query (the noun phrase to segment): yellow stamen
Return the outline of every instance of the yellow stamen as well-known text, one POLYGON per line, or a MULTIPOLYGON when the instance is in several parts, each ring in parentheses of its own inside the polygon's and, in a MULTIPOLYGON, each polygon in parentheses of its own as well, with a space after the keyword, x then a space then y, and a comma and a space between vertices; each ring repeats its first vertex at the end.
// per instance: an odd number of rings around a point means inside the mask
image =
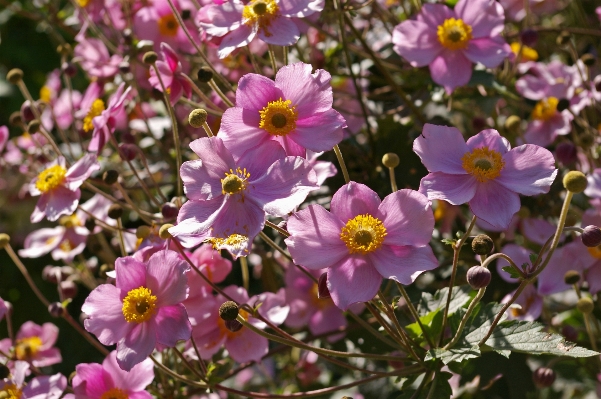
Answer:
POLYGON ((179 25, 174 15, 171 12, 162 17, 157 21, 158 25, 159 33, 164 36, 168 36, 173 37, 177 35, 179 27, 179 25))
POLYGON ((67 228, 72 228, 80 226, 84 226, 82 222, 76 214, 73 214, 69 216, 63 216, 58 220, 59 225, 63 226, 67 228))
POLYGON ((449 18, 444 21, 443 24, 438 26, 437 33, 439 42, 445 47, 452 50, 464 49, 467 48, 468 43, 472 38, 472 27, 464 22, 462 19, 449 18))
POLYGON ((65 178, 67 171, 65 168, 59 165, 55 165, 46 169, 39 174, 37 180, 35 184, 37 189, 43 193, 47 192, 54 189, 58 186, 62 184, 65 178))
POLYGON ((59 245, 59 247, 62 251, 67 252, 69 252, 73 250, 75 246, 74 245, 72 241, 68 239, 64 239, 59 245))
POLYGON ((481 147, 465 154, 461 159, 464 170, 475 177, 480 182, 485 182, 489 180, 497 178, 504 167, 504 161, 500 153, 485 147, 481 147))
POLYGON ((100 395, 100 399, 128 399, 128 395, 126 392, 119 388, 112 388, 100 395))
POLYGON ((22 391, 15 385, 11 383, 8 384, 3 387, 5 388, 0 389, 0 398, 5 399, 20 399, 22 395, 22 391))
MULTIPOLYGON (((243 247, 248 241, 248 236, 237 234, 233 234, 225 238, 212 238, 207 241, 212 245, 213 249, 217 250, 229 247, 230 248, 237 250, 243 247)), ((243 252, 248 252, 247 248, 243 252)), ((209 270, 207 268, 207 273, 209 270)))
POLYGON ((122 312, 127 322, 133 322, 140 323, 148 321, 155 312, 157 297, 152 294, 151 290, 145 287, 140 287, 129 291, 127 295, 123 300, 122 312))
POLYGON ((388 231, 380 220, 370 215, 359 215, 347 222, 345 226, 341 230, 340 237, 347 247, 350 253, 357 253, 366 254, 374 251, 380 248, 388 231))
POLYGON ((31 358, 36 355, 42 345, 42 340, 37 336, 31 336, 33 337, 28 337, 17 340, 15 347, 15 355, 18 360, 27 360, 31 358))
POLYGON ((247 172, 246 168, 242 169, 239 166, 234 172, 231 168, 229 172, 225 172, 225 178, 221 179, 222 187, 222 193, 232 195, 245 190, 247 185, 247 180, 250 176, 250 173, 247 172))
POLYGON ((557 107, 559 100, 554 97, 550 97, 545 99, 541 100, 535 105, 534 109, 531 114, 532 118, 538 120, 547 121, 555 115, 557 111, 557 107))
POLYGON ((47 103, 50 103, 52 95, 52 90, 51 88, 47 86, 43 86, 40 90, 40 100, 47 103))
MULTIPOLYGON (((522 48, 521 53, 521 57, 520 61, 522 62, 533 61, 537 61, 539 56, 536 50, 532 48, 522 44, 521 47, 522 48)), ((517 56, 519 54, 520 44, 519 42, 515 42, 511 44, 511 49, 513 53, 517 56)))
POLYGON ((587 249, 590 255, 595 258, 597 259, 601 259, 601 246, 596 246, 598 247, 587 247, 587 249))
POLYGON ((250 25, 258 24, 260 29, 262 29, 266 37, 272 36, 268 29, 273 19, 277 17, 279 8, 275 0, 254 0, 243 8, 242 16, 245 24, 250 25))
POLYGON ((269 134, 279 136, 285 136, 296 128, 296 123, 298 116, 296 109, 296 106, 291 106, 291 100, 283 100, 280 98, 279 100, 268 102, 267 106, 262 109, 259 113, 261 118, 259 127, 266 130, 269 134))
POLYGON ((102 99, 96 99, 91 106, 88 112, 83 121, 83 128, 86 133, 94 129, 93 120, 96 116, 99 116, 105 109, 105 105, 102 99))

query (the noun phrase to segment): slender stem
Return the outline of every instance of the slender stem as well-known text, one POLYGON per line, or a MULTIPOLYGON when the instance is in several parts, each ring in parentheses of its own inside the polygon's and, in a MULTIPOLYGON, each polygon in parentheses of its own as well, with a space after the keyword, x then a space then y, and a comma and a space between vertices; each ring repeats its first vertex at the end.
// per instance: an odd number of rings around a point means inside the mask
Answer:
POLYGON ((123 231, 123 228, 121 219, 120 217, 116 219, 118 228, 117 232, 118 234, 119 241, 121 253, 123 257, 127 257, 127 252, 125 246, 122 229, 123 231))
POLYGON ((205 95, 191 78, 185 74, 181 74, 190 84, 194 92, 204 101, 207 106, 211 108, 216 112, 217 112, 222 115, 223 114, 223 110, 217 105, 207 96, 205 95))
POLYGON ((274 49, 273 51, 273 47, 270 43, 268 46, 268 52, 272 68, 274 76, 276 74, 278 70, 277 68, 277 64, 274 49))
POLYGON ((346 183, 348 184, 350 181, 350 179, 348 171, 346 167, 346 165, 341 152, 338 145, 335 145, 334 148, 333 148, 341 168, 346 183))
MULTIPOLYGON (((263 232, 261 231, 259 235, 267 244, 279 252, 290 261, 293 261, 292 257, 282 248, 278 245, 268 236, 263 232)), ((316 281, 316 280, 314 276, 311 277, 316 281)))
POLYGON ((265 224, 273 229, 277 231, 286 238, 290 236, 289 232, 275 224, 269 221, 265 221, 265 224))
POLYGON ((359 316, 351 311, 347 311, 347 314, 351 316, 354 320, 364 328, 371 334, 376 338, 390 346, 397 349, 398 344, 387 337, 383 335, 371 326, 368 322, 364 320, 359 316))
POLYGON ((250 290, 249 289, 249 271, 247 258, 244 256, 239 257, 241 267, 243 282, 243 286, 246 291, 250 290))
POLYGON ((397 346, 403 349, 408 353, 410 352, 410 349, 402 338, 397 334, 393 331, 388 323, 379 313, 377 309, 371 303, 367 302, 365 304, 367 308, 380 324, 381 326, 397 344, 397 346))
POLYGON ((205 376, 203 375, 195 368, 192 365, 176 347, 171 348, 176 355, 177 355, 187 368, 191 371, 198 377, 202 380, 206 382, 205 376))
POLYGON ((416 309, 412 303, 404 287, 400 283, 395 281, 397 287, 401 293, 404 298, 411 313, 414 318, 422 330, 423 334, 431 348, 434 348, 435 346, 431 338, 425 328, 418 314, 416 309))
POLYGON ((174 378, 192 386, 206 389, 209 386, 189 379, 174 372, 165 366, 155 358, 151 355, 148 356, 154 363, 158 368, 166 374, 171 376, 174 378))
POLYGON ((211 88, 224 102, 226 104, 230 107, 234 107, 234 105, 229 99, 221 90, 215 82, 216 81, 212 80, 208 82, 208 84, 211 88))
POLYGON ((398 189, 395 176, 395 168, 393 167, 389 167, 389 173, 390 181, 392 192, 396 192, 398 189))
POLYGON ((210 127, 207 122, 204 122, 203 124, 203 128, 205 131, 208 137, 213 137, 214 135, 210 127))
POLYGON ((446 344, 443 348, 445 350, 452 348, 459 340, 461 336, 462 332, 474 309, 481 299, 486 291, 486 287, 479 290, 476 296, 472 301, 469 306, 465 314, 460 322, 458 329, 455 335, 450 342, 446 344))
POLYGON ((34 293, 47 309, 50 303, 38 288, 32 278, 27 269, 15 252, 10 244, 7 244, 4 248, 8 254, 22 274, 26 280, 28 284, 34 293))

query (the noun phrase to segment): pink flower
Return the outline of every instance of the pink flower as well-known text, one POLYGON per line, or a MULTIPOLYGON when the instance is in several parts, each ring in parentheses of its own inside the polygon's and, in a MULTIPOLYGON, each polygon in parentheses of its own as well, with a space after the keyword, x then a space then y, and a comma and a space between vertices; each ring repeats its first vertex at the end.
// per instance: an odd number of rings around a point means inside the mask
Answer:
POLYGON ((281 68, 276 75, 275 82, 261 75, 249 74, 240 79, 236 93, 236 107, 229 109, 224 113, 219 134, 228 148, 233 152, 247 149, 269 140, 275 140, 283 146, 288 155, 306 156, 306 149, 317 152, 330 150, 342 140, 343 134, 342 128, 347 126, 344 118, 332 108, 333 98, 330 82, 331 77, 329 73, 320 69, 311 75, 312 68, 310 64, 296 63, 281 68))
POLYGON ((29 383, 25 384, 25 378, 29 372, 29 365, 25 362, 17 361, 11 373, 11 378, 0 381, 0 393, 3 397, 25 399, 59 399, 67 386, 67 380, 61 373, 50 376, 41 376, 33 378, 29 383))
MULTIPOLYGON (((167 43, 161 43, 161 54, 164 61, 157 61, 156 66, 159 72, 162 82, 166 89, 172 104, 175 104, 183 94, 186 98, 190 97, 192 88, 190 82, 182 76, 182 66, 176 53, 167 43)), ((150 68, 150 76, 149 81, 152 87, 162 92, 162 88, 154 68, 150 68)))
POLYGON ((79 188, 90 175, 101 168, 95 154, 86 154, 67 170, 65 159, 61 156, 45 166, 44 170, 30 182, 29 189, 30 196, 40 196, 37 204, 31 215, 30 219, 33 224, 41 221, 45 217, 50 221, 55 221, 62 215, 70 215, 76 210, 81 193, 79 188))
POLYGON ((112 351, 104 360, 102 364, 94 363, 80 364, 76 366, 76 373, 72 381, 74 396, 75 399, 95 399, 116 398, 151 399, 152 395, 144 390, 154 379, 153 363, 150 359, 146 359, 132 368, 129 372, 122 370, 118 364, 116 351, 112 351))
POLYGON ((9 136, 9 132, 8 127, 3 125, 4 126, 0 126, 0 153, 3 151, 5 146, 8 141, 9 136))
MULTIPOLYGON (((508 18, 512 20, 519 21, 523 20, 526 16, 526 11, 524 7, 526 1, 522 0, 499 0, 499 2, 502 6, 508 18)), ((557 11, 560 7, 560 2, 557 0, 528 0, 530 12, 537 15, 549 14, 557 11)))
POLYGON ((496 227, 504 229, 508 226, 513 216, 520 208, 519 194, 530 196, 548 192, 557 172, 553 155, 547 150, 539 146, 528 144, 511 149, 509 142, 494 129, 487 129, 470 138, 466 143, 458 129, 451 127, 438 126, 426 124, 421 135, 414 141, 413 148, 430 173, 420 181, 420 192, 426 194, 430 200, 437 199, 444 200, 454 205, 468 203, 474 215, 496 227))
POLYGON ((117 344, 117 362, 122 369, 128 371, 149 356, 158 344, 167 347, 174 347, 177 341, 190 339, 191 327, 185 308, 181 303, 187 296, 186 262, 175 252, 166 250, 153 254, 145 264, 130 257, 118 258, 115 263, 116 279, 116 286, 105 284, 98 286, 87 298, 81 310, 89 316, 84 323, 86 329, 97 336, 98 340, 105 345, 117 344))
POLYGON ((3 319, 5 314, 7 313, 8 309, 6 302, 1 298, 0 299, 0 321, 3 319))
POLYGON ((473 63, 481 63, 490 68, 496 67, 511 53, 511 49, 500 35, 504 28, 504 15, 502 7, 493 0, 459 0, 453 10, 442 4, 424 4, 416 20, 406 20, 394 28, 392 41, 396 52, 407 60, 414 68, 429 65, 432 78, 435 82, 445 87, 447 93, 451 93, 455 88, 467 84, 470 79, 473 63))
POLYGON ((200 20, 201 33, 205 33, 209 37, 221 38, 218 54, 219 58, 226 58, 234 49, 248 45, 257 36, 264 42, 275 45, 288 46, 297 42, 300 36, 300 31, 295 22, 298 18, 302 18, 322 11, 326 2, 322 0, 302 0, 298 1, 286 0, 254 0, 246 4, 240 0, 230 0, 219 4, 215 3, 204 7, 198 12, 204 16, 200 20))
POLYGON ((5 353, 8 353, 12 346, 14 353, 14 359, 30 363, 36 367, 44 367, 59 363, 63 360, 59 349, 54 347, 58 334, 58 327, 51 323, 45 323, 41 326, 31 321, 27 321, 22 325, 17 334, 14 348, 9 338, 0 341, 0 350, 5 353))
POLYGON ((219 137, 197 139, 190 144, 191 149, 199 156, 199 160, 184 162, 181 167, 181 174, 186 195, 190 200, 183 205, 178 215, 178 224, 168 230, 187 247, 192 247, 209 238, 216 248, 221 244, 231 242, 232 246, 227 247, 235 256, 248 255, 248 246, 252 240, 263 228, 266 213, 278 217, 284 216, 295 209, 306 197, 309 192, 317 188, 315 173, 307 161, 299 157, 287 157, 280 145, 272 141, 265 142, 241 154, 229 151, 219 137))
POLYGON ((428 199, 416 191, 405 189, 394 192, 381 201, 377 194, 366 186, 355 182, 350 182, 335 193, 330 206, 331 212, 318 205, 312 205, 290 216, 287 226, 291 236, 285 240, 295 263, 312 270, 327 268, 327 285, 334 303, 345 311, 351 303, 368 301, 374 297, 378 290, 383 277, 394 280, 406 285, 412 283, 422 271, 435 269, 438 264, 429 245, 434 226, 434 219, 428 199))
POLYGON ((118 53, 111 56, 102 40, 95 38, 87 38, 81 34, 76 37, 79 43, 75 46, 74 53, 79 61, 82 68, 89 76, 96 78, 111 78, 119 72, 119 64, 124 60, 118 53))
MULTIPOLYGON (((131 87, 125 88, 125 84, 121 83, 114 94, 110 98, 106 109, 102 100, 97 100, 93 103, 92 107, 88 113, 87 117, 91 118, 93 126, 93 131, 91 140, 89 144, 88 151, 93 152, 100 152, 111 136, 115 129, 117 119, 124 110, 124 103, 131 91, 131 87)), ((85 119, 84 121, 84 131, 85 129, 85 119)))
MULTIPOLYGON (((138 38, 152 41, 157 51, 160 43, 166 43, 177 50, 189 52, 193 52, 194 48, 181 28, 169 5, 168 0, 153 0, 155 1, 142 3, 144 6, 139 9, 135 15, 133 24, 135 33, 138 38)), ((173 5, 180 14, 186 11, 193 12, 196 8, 193 2, 186 0, 173 0, 173 5)), ((191 18, 184 21, 189 32, 194 32, 196 28, 191 18)))
MULTIPOLYGON (((537 291, 536 287, 530 283, 522 292, 513 304, 512 304, 507 313, 507 318, 528 321, 534 321, 541 315, 543 306, 543 298, 537 291)), ((501 301, 501 303, 507 303, 514 294, 515 290, 505 296, 501 301)))

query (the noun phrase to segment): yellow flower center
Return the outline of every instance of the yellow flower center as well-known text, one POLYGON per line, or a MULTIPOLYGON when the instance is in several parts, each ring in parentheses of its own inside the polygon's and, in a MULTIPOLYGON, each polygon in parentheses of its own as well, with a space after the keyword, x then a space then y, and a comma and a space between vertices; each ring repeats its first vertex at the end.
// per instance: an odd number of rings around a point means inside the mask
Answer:
POLYGON ((128 396, 126 392, 119 388, 112 388, 100 395, 100 399, 128 399, 128 396))
POLYGON ((594 247, 587 247, 587 249, 590 255, 595 258, 597 259, 601 259, 601 244, 600 246, 594 247))
MULTIPOLYGON (((537 61, 539 56, 536 50, 532 48, 522 44, 521 47, 521 57, 520 61, 524 62, 531 61, 537 61)), ((513 53, 517 56, 520 50, 520 42, 515 42, 511 44, 511 49, 513 53)))
POLYGON ((444 21, 443 24, 438 26, 437 33, 439 42, 445 47, 452 50, 465 49, 468 43, 472 38, 472 27, 464 22, 462 19, 449 18, 444 21))
POLYGON ((341 230, 340 237, 347 247, 350 253, 357 253, 366 254, 374 251, 380 248, 388 231, 380 220, 370 215, 359 215, 347 222, 345 226, 341 230))
POLYGON ((170 13, 162 17, 158 21, 158 28, 161 35, 173 37, 177 35, 179 25, 174 15, 170 11, 170 13))
POLYGON ((58 220, 59 225, 63 226, 67 228, 73 228, 79 226, 83 226, 83 224, 79 218, 76 214, 72 214, 74 215, 67 216, 63 216, 58 220))
POLYGON ((102 99, 96 99, 93 103, 83 121, 83 128, 86 133, 94 129, 93 120, 96 116, 99 116, 105 109, 105 105, 102 99))
POLYGON ((229 172, 225 172, 225 178, 221 179, 222 187, 222 193, 232 195, 237 193, 246 189, 247 184, 247 180, 250 176, 250 173, 247 172, 246 168, 242 169, 239 166, 234 172, 231 168, 229 172))
POLYGON ((51 101, 52 91, 52 89, 51 88, 47 86, 43 86, 40 90, 40 100, 45 102, 48 103, 51 101))
POLYGON ((285 136, 296 128, 296 123, 298 116, 296 109, 296 106, 291 106, 291 100, 283 100, 280 98, 279 100, 268 102, 267 106, 262 109, 259 113, 261 118, 259 127, 266 130, 269 134, 279 136, 285 136))
POLYGON ((15 355, 18 360, 27 360, 31 358, 36 355, 42 345, 42 340, 37 336, 31 336, 33 337, 28 337, 17 340, 15 347, 15 355))
POLYGON ((22 393, 20 389, 15 386, 17 385, 12 384, 8 384, 4 386, 4 388, 0 390, 0 399, 20 399, 22 395, 22 393))
POLYGON ((535 106, 533 110, 531 115, 533 119, 539 120, 546 121, 553 117, 557 111, 557 107, 559 100, 554 97, 550 97, 545 99, 540 100, 535 106))
POLYGON ((498 177, 505 164, 500 153, 496 151, 488 149, 487 147, 481 147, 465 154, 461 159, 464 170, 475 177, 480 182, 485 182, 498 177))
MULTIPOLYGON (((207 241, 212 245, 213 249, 217 250, 221 249, 225 247, 229 247, 235 249, 239 249, 245 245, 248 240, 248 236, 237 234, 233 234, 225 238, 217 238, 219 237, 212 238, 207 241)), ((244 252, 248 252, 247 248, 244 252)), ((209 269, 206 270, 209 272, 209 269)))
POLYGON ((72 241, 68 239, 64 239, 59 245, 59 247, 62 251, 67 252, 69 252, 73 250, 75 246, 74 245, 72 241))
POLYGON ((272 36, 268 29, 272 21, 277 15, 279 8, 275 0, 254 0, 243 8, 242 16, 245 24, 250 25, 258 24, 260 29, 264 31, 265 36, 272 36))
POLYGON ((37 180, 35 184, 37 189, 43 193, 47 192, 54 189, 58 186, 62 184, 65 178, 67 171, 65 168, 59 165, 55 165, 46 169, 39 174, 37 180))
POLYGON ((152 294, 151 290, 145 287, 140 287, 129 291, 127 295, 123 300, 122 312, 127 322, 132 322, 141 323, 149 320, 155 311, 157 297, 152 294))

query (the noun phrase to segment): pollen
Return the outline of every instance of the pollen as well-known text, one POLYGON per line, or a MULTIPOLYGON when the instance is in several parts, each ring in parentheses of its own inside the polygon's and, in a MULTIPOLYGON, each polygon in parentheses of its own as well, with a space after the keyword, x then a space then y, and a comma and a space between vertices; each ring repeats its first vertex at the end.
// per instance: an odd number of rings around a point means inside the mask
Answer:
POLYGON ((552 97, 540 100, 535 106, 533 110, 531 115, 533 119, 539 120, 546 121, 552 118, 557 112, 557 106, 559 102, 558 98, 552 97))
POLYGON ((298 116, 296 109, 296 106, 291 106, 291 100, 283 100, 280 98, 279 100, 268 102, 267 106, 260 111, 260 122, 259 127, 266 130, 269 134, 277 136, 285 136, 295 129, 298 116))
POLYGON ((601 244, 600 246, 592 247, 587 247, 587 249, 590 255, 595 258, 597 259, 601 259, 601 244))
POLYGON ((259 29, 262 29, 266 37, 273 36, 269 31, 269 27, 273 19, 277 17, 279 8, 275 0, 254 0, 243 8, 242 16, 245 24, 250 25, 254 25, 258 24, 259 29))
POLYGON ((247 180, 250 176, 250 173, 247 172, 246 168, 242 169, 239 166, 234 172, 231 168, 229 172, 225 172, 225 178, 221 179, 222 187, 222 193, 232 195, 245 190, 247 185, 247 180))
POLYGON ((69 252, 73 250, 75 246, 74 245, 72 241, 68 239, 64 239, 59 245, 59 247, 62 251, 67 252, 69 252))
POLYGON ((20 399, 22 395, 22 391, 14 384, 10 383, 8 383, 1 389, 0 390, 0 398, 5 399, 20 399))
POLYGON ((472 27, 464 22, 462 19, 449 18, 444 21, 443 24, 439 25, 437 29, 438 41, 445 47, 452 50, 466 49, 469 42, 472 38, 472 27))
POLYGON ((173 37, 177 35, 178 31, 179 25, 175 17, 172 13, 170 13, 160 18, 159 18, 158 22, 157 20, 159 33, 164 36, 168 36, 173 37))
POLYGON ((45 193, 56 188, 64 182, 67 171, 65 168, 59 165, 55 165, 46 169, 39 174, 37 180, 35 184, 37 189, 43 193, 45 193))
POLYGON ((127 399, 129 398, 128 393, 119 388, 112 388, 104 392, 100 397, 100 399, 127 399))
POLYGON ((26 360, 30 359, 36 355, 42 345, 42 340, 37 336, 31 336, 33 337, 28 337, 17 340, 15 347, 15 355, 18 360, 26 360))
POLYGON ((533 61, 537 61, 539 57, 538 52, 534 49, 528 46, 521 44, 518 42, 513 42, 510 46, 513 53, 517 56, 520 51, 520 46, 521 48, 521 62, 533 61))
POLYGON ((148 321, 155 312, 157 297, 152 294, 151 290, 145 287, 140 287, 135 289, 130 290, 127 295, 123 300, 122 312, 126 321, 140 323, 148 321))
POLYGON ((501 171, 504 167, 505 164, 500 153, 496 151, 491 150, 487 147, 481 147, 465 154, 461 159, 464 170, 475 177, 480 182, 485 182, 499 177, 501 171))
POLYGON ((94 129, 93 120, 95 117, 100 115, 105 109, 105 105, 102 99, 96 99, 93 103, 83 121, 83 128, 86 133, 94 129))
MULTIPOLYGON (((212 245, 213 249, 218 250, 224 248, 231 248, 235 250, 242 248, 246 244, 248 240, 248 236, 237 234, 233 234, 225 238, 212 238, 207 241, 212 245)), ((246 249, 245 252, 249 252, 246 249)), ((209 271, 209 269, 206 270, 209 271)))
POLYGON ((386 228, 380 220, 370 215, 367 214, 363 215, 359 215, 354 218, 349 220, 341 230, 340 237, 347 247, 350 253, 357 253, 366 254, 374 251, 380 248, 387 233, 386 228))
POLYGON ((40 100, 47 103, 50 103, 52 95, 52 89, 49 87, 45 85, 40 90, 40 100))
POLYGON ((59 225, 63 226, 67 228, 72 228, 80 226, 84 226, 82 222, 76 214, 72 214, 74 215, 67 216, 63 216, 58 220, 59 225))

